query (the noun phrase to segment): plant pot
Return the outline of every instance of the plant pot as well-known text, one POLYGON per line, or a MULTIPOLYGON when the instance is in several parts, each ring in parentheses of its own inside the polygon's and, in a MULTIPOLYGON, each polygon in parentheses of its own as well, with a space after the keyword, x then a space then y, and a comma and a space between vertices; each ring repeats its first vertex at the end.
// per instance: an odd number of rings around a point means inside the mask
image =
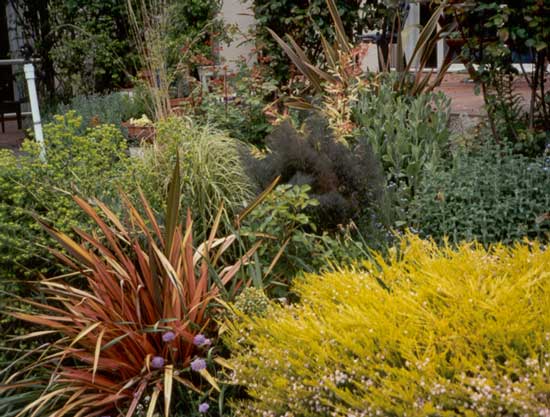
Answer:
POLYGON ((183 97, 185 98, 174 98, 170 99, 170 106, 171 108, 178 107, 186 103, 191 101, 190 98, 189 98, 183 97))
POLYGON ((129 139, 133 140, 149 142, 153 142, 155 135, 155 130, 154 126, 137 126, 132 124, 125 122, 121 125, 128 130, 128 135, 129 139))

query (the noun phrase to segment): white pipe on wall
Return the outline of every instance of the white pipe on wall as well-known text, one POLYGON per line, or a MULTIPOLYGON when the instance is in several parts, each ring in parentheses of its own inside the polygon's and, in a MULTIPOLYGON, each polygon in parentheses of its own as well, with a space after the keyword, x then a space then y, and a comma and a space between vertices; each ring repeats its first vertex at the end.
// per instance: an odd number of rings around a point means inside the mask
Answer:
POLYGON ((30 102, 33 121, 34 131, 35 136, 36 140, 39 144, 41 149, 40 154, 40 158, 45 161, 46 154, 41 122, 35 79, 36 79, 35 74, 34 66, 31 62, 24 65, 24 70, 28 88, 30 102))

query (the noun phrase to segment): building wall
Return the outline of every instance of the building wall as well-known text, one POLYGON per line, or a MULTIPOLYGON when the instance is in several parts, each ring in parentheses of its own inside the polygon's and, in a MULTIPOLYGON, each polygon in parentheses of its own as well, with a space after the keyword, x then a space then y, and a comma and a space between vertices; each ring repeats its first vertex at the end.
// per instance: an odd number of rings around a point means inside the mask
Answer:
POLYGON ((233 25, 236 31, 232 41, 228 44, 221 44, 220 56, 230 69, 235 69, 238 62, 244 59, 249 65, 255 62, 255 58, 254 49, 255 45, 253 37, 250 32, 255 23, 254 15, 251 9, 252 0, 248 0, 244 2, 241 0, 223 0, 222 8, 220 14, 224 21, 228 24, 233 25))
MULTIPOLYGON (((22 48, 25 43, 24 37, 21 29, 17 24, 17 17, 16 12, 14 9, 13 2, 8 2, 6 6, 6 26, 9 42, 9 58, 22 58, 21 51, 22 48)), ((26 86, 24 80, 23 70, 21 65, 14 65, 12 68, 12 72, 14 76, 14 99, 19 100, 26 95, 26 86)))
POLYGON ((17 18, 16 11, 14 10, 12 2, 9 2, 7 6, 6 12, 7 16, 7 25, 9 37, 11 56, 11 58, 20 58, 22 57, 20 52, 25 42, 23 34, 21 28, 17 24, 17 18))

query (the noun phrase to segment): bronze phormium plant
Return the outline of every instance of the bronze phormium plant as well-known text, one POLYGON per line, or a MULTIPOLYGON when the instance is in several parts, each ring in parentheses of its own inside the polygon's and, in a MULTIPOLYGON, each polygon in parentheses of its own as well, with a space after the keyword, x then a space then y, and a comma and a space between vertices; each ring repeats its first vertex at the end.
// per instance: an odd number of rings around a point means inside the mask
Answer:
POLYGON ((65 248, 65 253, 52 250, 60 259, 87 282, 83 289, 72 285, 63 277, 41 280, 40 285, 46 301, 26 300, 33 309, 32 313, 15 309, 9 313, 17 318, 45 328, 24 337, 60 335, 55 340, 39 349, 42 354, 33 364, 4 378, 0 393, 8 395, 38 387, 42 390, 11 415, 23 416, 48 415, 57 417, 68 416, 133 416, 140 407, 149 416, 162 414, 169 416, 175 384, 182 384, 187 390, 206 391, 218 388, 216 381, 208 371, 204 358, 207 344, 203 334, 215 331, 212 317, 213 301, 220 296, 231 297, 244 282, 236 279, 237 272, 257 249, 258 243, 234 263, 224 264, 220 261, 224 253, 237 238, 234 234, 223 238, 215 238, 221 215, 216 218, 207 241, 195 247, 193 243, 192 224, 188 211, 185 226, 179 220, 179 168, 175 167, 169 192, 164 226, 158 223, 151 208, 142 195, 142 214, 123 194, 125 205, 125 219, 119 218, 104 204, 97 200, 93 206, 82 198, 74 197, 78 205, 97 225, 98 233, 88 233, 76 229, 80 242, 46 225, 46 230, 65 248), (45 375, 41 381, 36 375, 45 375))

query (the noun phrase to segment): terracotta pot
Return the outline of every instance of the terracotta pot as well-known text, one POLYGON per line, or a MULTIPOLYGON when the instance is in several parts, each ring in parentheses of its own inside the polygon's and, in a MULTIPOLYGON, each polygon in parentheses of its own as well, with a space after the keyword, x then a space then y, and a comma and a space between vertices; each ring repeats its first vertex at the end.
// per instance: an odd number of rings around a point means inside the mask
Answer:
POLYGON ((137 126, 132 124, 125 122, 121 125, 128 130, 128 138, 141 141, 151 142, 155 139, 155 130, 154 126, 137 126))
POLYGON ((171 108, 178 107, 183 104, 187 102, 190 102, 190 98, 173 98, 171 99, 170 100, 170 106, 171 108))

